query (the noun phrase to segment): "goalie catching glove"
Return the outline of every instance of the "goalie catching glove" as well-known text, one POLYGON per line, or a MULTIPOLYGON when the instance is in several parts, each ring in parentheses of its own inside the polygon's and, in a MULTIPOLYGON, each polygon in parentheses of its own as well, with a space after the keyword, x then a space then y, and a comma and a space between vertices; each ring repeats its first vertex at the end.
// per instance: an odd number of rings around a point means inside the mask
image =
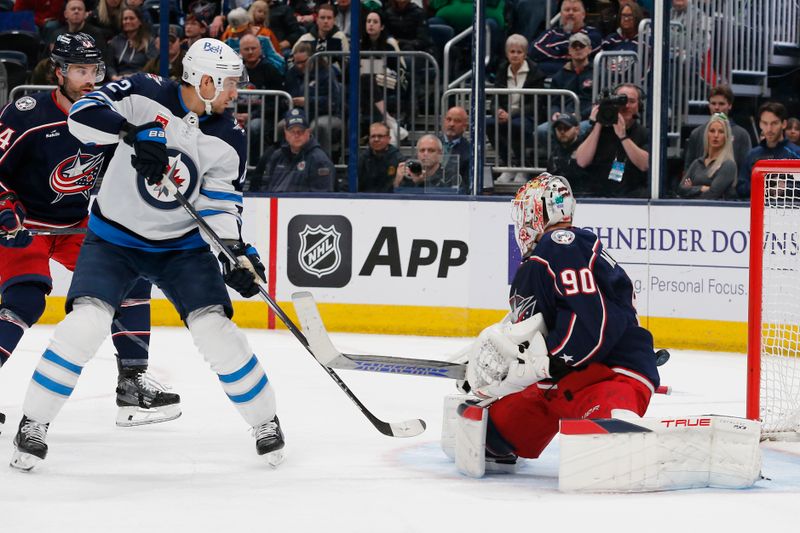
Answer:
POLYGON ((13 191, 4 191, 0 193, 0 246, 15 248, 23 248, 28 246, 32 241, 32 237, 28 230, 24 228, 23 224, 26 214, 25 209, 13 191))
POLYGON ((223 241, 237 258, 238 264, 232 266, 225 253, 220 253, 218 257, 223 269, 223 279, 227 285, 246 298, 256 295, 259 291, 258 284, 266 281, 266 270, 255 247, 240 241, 223 241))
POLYGON ((155 185, 161 182, 168 166, 168 157, 165 132, 161 123, 154 121, 138 126, 133 126, 126 123, 122 130, 126 132, 123 138, 125 142, 133 147, 135 154, 131 156, 131 163, 138 174, 143 176, 149 185, 155 185))
POLYGON ((495 398, 518 392, 537 382, 550 377, 550 359, 543 335, 546 331, 542 316, 538 314, 517 324, 503 323, 494 324, 483 330, 471 347, 466 376, 472 391, 482 397, 495 398))

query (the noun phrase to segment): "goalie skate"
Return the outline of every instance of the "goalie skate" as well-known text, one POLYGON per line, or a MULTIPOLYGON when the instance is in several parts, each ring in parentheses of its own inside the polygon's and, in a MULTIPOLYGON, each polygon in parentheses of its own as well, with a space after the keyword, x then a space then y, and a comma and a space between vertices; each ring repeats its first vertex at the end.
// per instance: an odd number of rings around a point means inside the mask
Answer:
POLYGON ((44 424, 38 423, 23 416, 17 433, 13 441, 15 448, 10 464, 11 467, 24 471, 29 471, 37 464, 46 457, 48 450, 45 440, 49 424, 44 424))
POLYGON ((128 427, 165 422, 178 418, 182 414, 179 403, 181 398, 178 394, 167 392, 167 388, 154 379, 149 373, 139 370, 123 370, 119 377, 117 389, 117 401, 118 409, 116 425, 122 427, 128 427))
POLYGON ((277 415, 273 419, 257 426, 253 427, 253 435, 256 439, 256 447, 258 455, 265 455, 268 463, 273 467, 277 467, 285 458, 285 452, 284 448, 285 444, 284 438, 277 415))

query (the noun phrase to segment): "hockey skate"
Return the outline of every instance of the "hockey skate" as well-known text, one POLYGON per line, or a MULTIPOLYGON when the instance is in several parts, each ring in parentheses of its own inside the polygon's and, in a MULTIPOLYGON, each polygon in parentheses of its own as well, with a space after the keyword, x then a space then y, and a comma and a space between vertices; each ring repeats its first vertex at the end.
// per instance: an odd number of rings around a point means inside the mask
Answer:
POLYGON ((46 458, 48 448, 45 441, 49 424, 38 423, 23 416, 17 433, 13 441, 15 448, 10 464, 11 467, 24 471, 29 471, 40 461, 46 458))
POLYGON ((141 369, 121 369, 116 390, 117 394, 116 402, 119 408, 115 425, 122 427, 131 427, 141 425, 159 423, 173 420, 181 416, 180 399, 178 394, 167 392, 167 388, 154 379, 149 373, 141 369))
POLYGON ((256 447, 258 455, 265 455, 268 462, 271 466, 276 467, 284 460, 285 456, 284 445, 285 447, 284 437, 282 433, 277 415, 269 421, 253 427, 252 433, 256 440, 256 447))

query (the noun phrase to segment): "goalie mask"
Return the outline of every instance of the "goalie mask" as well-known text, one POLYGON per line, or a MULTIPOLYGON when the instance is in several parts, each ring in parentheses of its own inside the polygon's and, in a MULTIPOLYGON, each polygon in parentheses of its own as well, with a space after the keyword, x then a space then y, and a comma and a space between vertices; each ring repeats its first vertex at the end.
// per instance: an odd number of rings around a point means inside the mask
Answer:
POLYGON ((575 202, 570 185, 565 177, 542 173, 521 187, 512 202, 512 215, 515 225, 517 243, 523 256, 527 255, 533 250, 541 235, 548 228, 558 223, 565 222, 571 223, 575 207, 575 202))
POLYGON ((247 72, 244 67, 241 57, 228 45, 216 39, 204 38, 195 42, 186 53, 182 61, 184 70, 182 77, 182 81, 194 87, 199 98, 204 102, 206 114, 212 114, 211 104, 225 89, 228 83, 239 84, 247 81, 247 72), (204 74, 212 78, 215 89, 215 94, 213 98, 207 99, 200 94, 200 85, 204 74))

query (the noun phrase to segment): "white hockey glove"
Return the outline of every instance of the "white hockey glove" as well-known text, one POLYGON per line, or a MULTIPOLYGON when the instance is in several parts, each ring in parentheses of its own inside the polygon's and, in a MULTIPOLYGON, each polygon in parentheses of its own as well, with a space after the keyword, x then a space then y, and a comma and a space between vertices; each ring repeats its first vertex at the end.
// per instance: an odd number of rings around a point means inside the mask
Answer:
POLYGON ((550 361, 547 348, 542 333, 546 331, 541 315, 538 314, 518 324, 495 324, 483 330, 473 345, 468 364, 466 376, 472 391, 480 396, 490 398, 499 397, 518 392, 543 379, 550 377, 549 368, 550 361))

